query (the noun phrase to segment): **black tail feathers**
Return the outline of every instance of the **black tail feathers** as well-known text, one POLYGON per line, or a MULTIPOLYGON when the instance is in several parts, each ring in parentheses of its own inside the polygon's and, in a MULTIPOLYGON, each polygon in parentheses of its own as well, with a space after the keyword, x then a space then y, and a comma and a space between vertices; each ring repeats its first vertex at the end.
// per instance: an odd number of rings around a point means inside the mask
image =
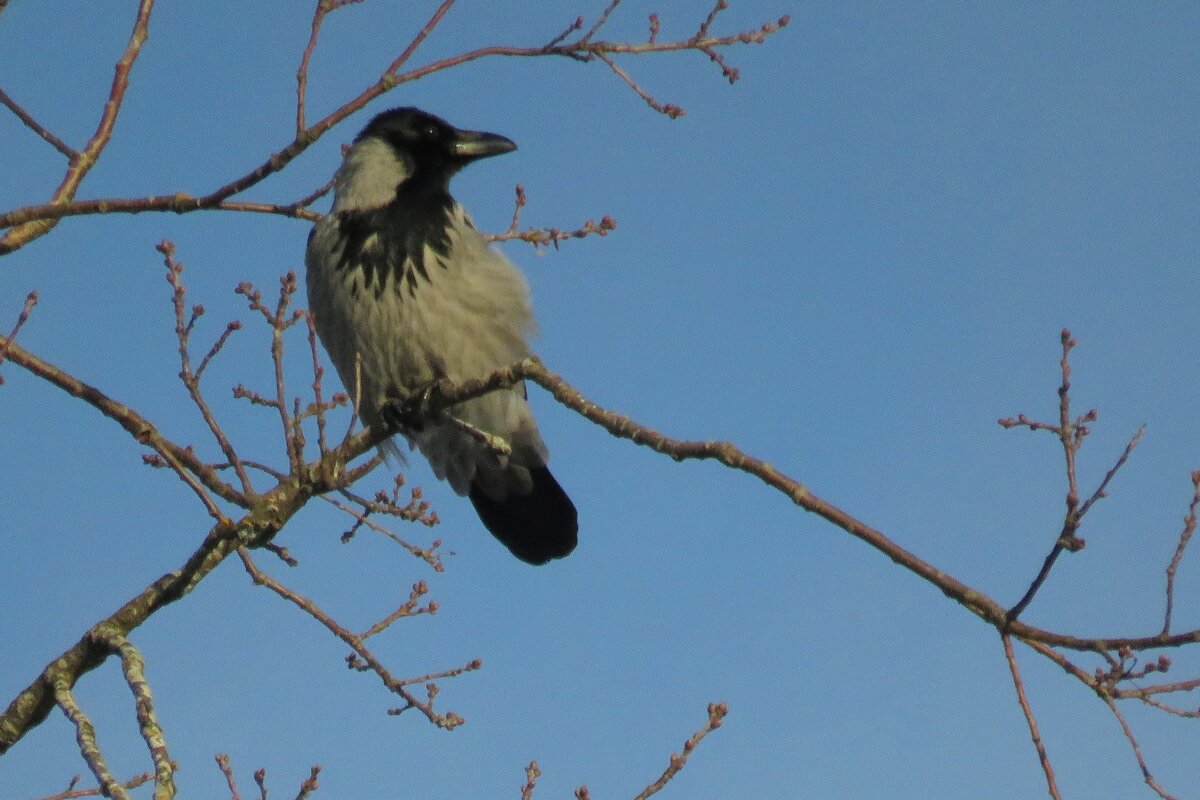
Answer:
POLYGON ((471 485, 469 497, 485 527, 520 560, 537 566, 568 555, 576 547, 578 526, 576 509, 571 500, 547 468, 543 466, 530 469, 533 482, 532 492, 524 495, 511 494, 502 502, 489 497, 476 483, 471 485))

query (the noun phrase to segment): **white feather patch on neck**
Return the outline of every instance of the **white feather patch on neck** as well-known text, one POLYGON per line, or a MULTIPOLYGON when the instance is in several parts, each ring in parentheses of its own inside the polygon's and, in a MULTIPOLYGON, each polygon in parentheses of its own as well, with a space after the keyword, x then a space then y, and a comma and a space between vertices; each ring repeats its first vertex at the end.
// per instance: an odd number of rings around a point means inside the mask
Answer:
POLYGON ((357 142, 351 147, 335 177, 333 212, 381 208, 395 197, 396 189, 411 173, 410 166, 400 158, 390 145, 378 138, 367 138, 357 142))

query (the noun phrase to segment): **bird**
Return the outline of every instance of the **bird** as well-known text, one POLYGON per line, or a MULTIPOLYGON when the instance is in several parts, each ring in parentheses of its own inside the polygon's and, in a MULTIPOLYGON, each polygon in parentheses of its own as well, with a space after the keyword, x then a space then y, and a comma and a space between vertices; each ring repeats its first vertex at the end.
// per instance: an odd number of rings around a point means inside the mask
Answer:
MULTIPOLYGON (((536 331, 529 288, 521 272, 479 232, 465 208, 450 195, 450 179, 469 163, 516 150, 515 142, 498 134, 456 128, 440 117, 410 106, 378 113, 354 139, 334 177, 332 209, 313 225, 306 249, 306 287, 316 331, 348 393, 357 402, 360 419, 369 428, 384 422, 391 400, 409 396, 436 381, 480 378, 532 356, 529 339, 536 331)), ((535 566, 569 555, 577 545, 577 508, 547 467, 549 453, 533 416, 523 383, 452 406, 441 414, 406 425, 400 433, 425 456, 437 478, 469 498, 484 526, 517 558, 535 566), (508 445, 509 453, 495 444, 496 437, 508 445)), ((380 450, 398 455, 399 451, 390 440, 380 450)))

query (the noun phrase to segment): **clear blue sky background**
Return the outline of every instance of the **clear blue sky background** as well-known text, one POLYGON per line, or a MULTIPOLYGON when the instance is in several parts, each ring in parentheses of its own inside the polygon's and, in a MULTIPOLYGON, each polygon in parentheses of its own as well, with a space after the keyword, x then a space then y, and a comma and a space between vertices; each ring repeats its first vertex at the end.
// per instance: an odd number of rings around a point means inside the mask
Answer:
MULTIPOLYGON (((467 170, 454 187, 483 228, 505 228, 516 182, 530 193, 524 222, 566 228, 611 213, 620 229, 540 256, 521 243, 504 248, 528 273, 541 323, 540 355, 595 401, 681 438, 730 438, 951 573, 1009 604, 1022 594, 1062 523, 1062 453, 1049 435, 999 429, 996 418, 1019 412, 1054 418, 1059 329, 1068 325, 1081 341, 1074 360, 1077 410, 1100 409, 1079 470, 1090 490, 1143 422, 1148 436, 1083 529, 1089 548, 1064 560, 1025 618, 1038 625, 1088 635, 1156 632, 1161 623, 1164 575, 1199 466, 1200 8, 1188 3, 824 3, 740 0, 715 27, 723 33, 790 13, 794 23, 767 44, 728 53, 745 77, 734 88, 698 53, 620 59, 650 92, 690 112, 675 122, 653 113, 599 63, 488 59, 400 88, 343 125, 247 198, 288 203, 328 179, 339 151, 375 110, 414 103, 462 125, 508 134, 522 149, 467 170)), ((373 677, 345 670, 345 648, 231 563, 137 632, 185 797, 224 797, 213 754, 230 753, 245 795, 264 766, 274 797, 291 796, 313 762, 324 765, 318 797, 516 797, 531 758, 545 771, 536 797, 564 797, 584 782, 596 798, 629 798, 656 776, 716 699, 731 708, 665 797, 1004 798, 1045 796, 1045 787, 994 631, 885 558, 746 477, 706 464, 679 464, 615 439, 532 391, 556 471, 581 510, 581 544, 570 560, 537 570, 514 561, 481 527, 470 509, 415 462, 406 475, 425 488, 444 524, 399 531, 421 544, 440 536, 455 553, 442 576, 374 535, 340 544, 347 522, 316 503, 280 536, 302 567, 260 562, 360 630, 402 602, 414 580, 427 580, 441 612, 397 625, 374 644, 396 674, 418 675, 483 658, 484 670, 443 684, 438 703, 469 720, 452 734, 383 711, 395 703, 373 677)), ((140 410, 170 435, 215 454, 178 381, 168 292, 155 242, 175 240, 207 342, 233 317, 248 323, 207 377, 209 396, 246 456, 281 463, 276 418, 229 398, 234 383, 269 387, 266 332, 231 289, 246 279, 272 292, 280 273, 301 269, 307 223, 277 217, 213 214, 76 218, 0 264, 0 322, 6 330, 30 288, 43 298, 22 344, 140 410)), ((193 496, 171 475, 141 466, 141 449, 107 419, 7 364, 0 399, 0 703, 8 700, 87 628, 191 553, 209 524, 193 496)), ((78 194, 81 198, 207 191, 254 166, 292 137, 295 72, 313 3, 160 2, 111 145, 78 194)), ((78 146, 92 130, 134 16, 134 3, 12 2, 0 16, 0 85, 50 128, 78 146)), ((1024 648, 1018 654, 1065 797, 1150 797, 1112 716, 1083 688, 1024 648)), ((331 16, 312 67, 310 115, 323 115, 376 79, 435 4, 373 0, 331 16)), ((461 0, 412 63, 491 43, 540 44, 603 2, 507 3, 461 0)), ((58 790, 83 767, 67 721, 58 713, 0 760, 0 798, 30 798, 58 790)), ((0 208, 44 201, 61 175, 63 159, 6 112, 0 114, 0 208)), ((148 768, 127 689, 111 663, 78 686, 115 772, 126 777, 148 768)), ((1185 797, 1200 786, 1200 725, 1126 707, 1158 779, 1185 797)), ((662 16, 664 38, 690 35, 707 4, 625 0, 605 36, 643 39, 648 11, 662 16)), ((1200 626, 1197 552, 1180 571, 1178 627, 1200 626)), ((297 338, 292 393, 308 383, 297 338)), ((1178 656, 1176 677, 1195 675, 1200 659, 1178 656)))

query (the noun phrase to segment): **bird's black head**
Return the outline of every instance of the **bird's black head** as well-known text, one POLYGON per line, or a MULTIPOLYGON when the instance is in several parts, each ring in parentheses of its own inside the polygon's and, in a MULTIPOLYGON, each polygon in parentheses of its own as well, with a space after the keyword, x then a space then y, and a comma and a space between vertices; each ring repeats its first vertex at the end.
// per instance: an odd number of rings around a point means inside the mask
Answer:
POLYGON ((419 181, 445 186, 456 172, 474 160, 514 151, 517 145, 506 137, 496 134, 455 128, 439 117, 412 107, 404 107, 390 110, 377 115, 360 133, 356 141, 373 138, 386 142, 405 163, 419 181))

